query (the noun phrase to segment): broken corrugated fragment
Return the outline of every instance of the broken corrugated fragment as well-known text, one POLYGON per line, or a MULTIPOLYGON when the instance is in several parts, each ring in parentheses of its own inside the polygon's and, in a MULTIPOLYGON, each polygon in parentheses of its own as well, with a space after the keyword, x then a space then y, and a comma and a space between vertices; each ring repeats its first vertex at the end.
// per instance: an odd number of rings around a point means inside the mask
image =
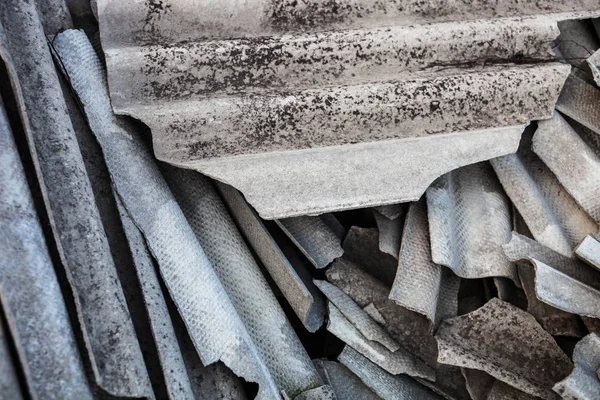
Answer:
POLYGON ((543 330, 531 315, 501 300, 493 298, 480 309, 469 314, 444 321, 436 334, 440 353, 438 358, 439 362, 468 368, 479 369, 506 383, 528 394, 550 400, 556 399, 552 388, 553 384, 567 376, 572 367, 570 361, 549 334, 543 330))
POLYGON ((326 312, 325 308, 326 304, 323 296, 313 283, 308 263, 303 260, 299 252, 293 243, 277 242, 260 218, 237 190, 219 182, 215 182, 218 189, 233 218, 247 241, 254 251, 305 327, 310 332, 314 332, 322 326, 326 312))
POLYGON ((405 221, 401 218, 390 219, 374 210, 373 213, 377 225, 379 241, 379 248, 381 252, 388 254, 397 259, 398 259, 399 255, 401 238, 404 222, 405 221))
POLYGON ((345 366, 337 362, 325 360, 313 360, 316 366, 323 379, 333 390, 338 400, 377 400, 380 398, 372 391, 353 373, 345 366))
POLYGON ((535 289, 537 298, 549 305, 569 313, 598 318, 600 314, 600 271, 574 259, 565 257, 553 251, 530 239, 513 232, 511 240, 503 248, 508 259, 515 261, 529 261, 535 269, 535 289))
POLYGON ((557 383, 554 387, 554 391, 561 395, 562 399, 573 400, 588 400, 597 399, 600 394, 600 379, 599 375, 600 369, 600 337, 592 333, 582 339, 575 347, 573 354, 573 360, 575 364, 575 368, 571 374, 564 380, 557 383))
POLYGON ((587 58, 587 62, 589 67, 592 72, 593 77, 597 87, 600 87, 600 50, 598 50, 593 54, 587 58))
POLYGON ((319 216, 303 216, 276 220, 277 223, 288 236, 298 247, 313 264, 316 268, 321 269, 326 267, 334 260, 342 255, 343 251, 341 243, 345 232, 342 226, 332 214, 326 214, 319 216))
POLYGON ((539 122, 537 130, 533 138, 533 150, 552 171, 565 188, 579 204, 596 222, 600 222, 600 199, 597 194, 600 190, 600 159, 560 114, 556 113, 552 119, 539 122))
POLYGON ((116 191, 127 211, 144 235, 152 253, 157 260, 164 282, 177 306, 183 320, 202 361, 206 366, 221 359, 234 373, 250 381, 259 383, 258 400, 278 396, 279 391, 219 279, 167 185, 140 134, 130 122, 114 115, 110 105, 106 79, 101 63, 83 32, 70 30, 62 33, 55 40, 55 47, 71 83, 81 102, 91 128, 102 148, 116 191))
POLYGON ((383 216, 391 220, 396 219, 406 213, 406 209, 404 204, 389 204, 391 205, 378 206, 374 207, 374 210, 383 216))
POLYGON ((575 250, 575 254, 581 259, 596 268, 600 270, 600 243, 594 236, 588 235, 584 239, 577 247, 575 250))
POLYGON ((178 169, 164 164, 162 170, 169 186, 197 238, 258 350, 262 360, 281 389, 292 398, 312 389, 322 386, 322 382, 312 362, 286 317, 241 235, 227 211, 211 181, 207 178, 194 171, 178 169))
POLYGON ((398 263, 397 258, 382 252, 379 246, 380 241, 379 236, 379 232, 373 228, 364 228, 356 226, 352 226, 348 232, 343 242, 344 258, 357 265, 371 275, 387 285, 391 285, 396 274, 398 263))
POLYGON ((393 340, 377 322, 373 319, 345 293, 335 286, 326 281, 316 280, 314 282, 327 298, 344 316, 349 322, 353 324, 356 329, 369 340, 377 342, 384 346, 392 352, 397 351, 400 347, 397 342, 393 340))
POLYGON ((458 304, 457 303, 460 280, 451 270, 436 264, 431 259, 431 249, 429 239, 429 230, 425 200, 410 204, 405 224, 400 252, 400 258, 396 278, 388 297, 400 305, 418 313, 425 315, 432 324, 432 330, 443 319, 456 316, 458 304))
POLYGON ((343 352, 338 356, 338 360, 357 376, 374 392, 381 398, 385 400, 409 400, 413 399, 428 400, 440 400, 443 398, 437 394, 408 376, 402 375, 393 375, 373 363, 349 346, 345 346, 343 352))
POLYGON ((432 258, 434 263, 449 267, 458 276, 469 279, 492 277, 508 277, 518 284, 516 268, 502 253, 502 245, 509 241, 512 228, 511 220, 510 203, 489 164, 482 163, 465 167, 449 173, 435 182, 427 191, 427 204, 432 258))
POLYGON ((600 103, 600 89, 589 83, 576 72, 573 72, 567 79, 561 93, 556 105, 557 110, 585 126, 600 135, 600 111, 597 110, 600 103))

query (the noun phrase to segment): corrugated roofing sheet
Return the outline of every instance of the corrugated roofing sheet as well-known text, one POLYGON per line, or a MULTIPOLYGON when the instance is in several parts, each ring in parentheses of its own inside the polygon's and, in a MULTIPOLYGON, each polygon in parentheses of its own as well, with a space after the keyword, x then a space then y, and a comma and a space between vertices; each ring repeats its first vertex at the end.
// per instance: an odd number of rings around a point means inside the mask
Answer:
POLYGON ((103 47, 106 57, 114 111, 141 119, 152 129, 155 155, 163 161, 200 171, 240 189, 262 217, 269 219, 416 200, 436 177, 460 166, 515 152, 523 126, 531 120, 549 118, 570 67, 552 62, 551 43, 559 34, 556 20, 596 15, 598 2, 589 0, 572 1, 564 4, 553 1, 451 1, 421 2, 408 0, 366 1, 346 0, 336 1, 232 0, 200 3, 188 0, 164 2, 123 2, 115 0, 99 0, 98 9, 103 47))

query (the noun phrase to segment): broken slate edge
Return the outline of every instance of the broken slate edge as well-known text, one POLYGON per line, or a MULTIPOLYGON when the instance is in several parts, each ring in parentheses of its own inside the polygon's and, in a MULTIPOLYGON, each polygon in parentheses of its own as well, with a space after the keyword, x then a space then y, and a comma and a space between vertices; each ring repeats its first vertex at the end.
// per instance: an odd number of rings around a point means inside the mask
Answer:
POLYGON ((584 239, 575 249, 575 253, 578 257, 594 267, 600 270, 600 243, 594 236, 588 235, 584 239))
POLYGON ((600 337, 592 333, 583 338, 575 347, 573 354, 573 360, 575 364, 575 368, 571 374, 564 380, 556 384, 553 389, 565 399, 593 399, 598 398, 600 391, 600 379, 597 372, 600 371, 600 337))
POLYGON ((401 238, 404 221, 402 218, 389 219, 375 210, 372 211, 377 225, 379 241, 379 248, 381 252, 388 254, 398 260, 400 250, 401 238))
MULTIPOLYGON (((281 248, 259 217, 236 189, 220 182, 215 182, 218 189, 231 214, 237 225, 275 283, 307 330, 313 333, 323 325, 326 310, 324 297, 314 285, 308 267, 296 255, 299 251, 281 248)), ((292 247, 292 243, 287 247, 292 247)))
POLYGON ((435 336, 438 343, 439 353, 438 359, 440 363, 481 370, 506 383, 526 393, 549 400, 555 400, 555 394, 551 389, 554 384, 564 378, 570 373, 572 366, 570 361, 558 346, 551 335, 544 331, 531 315, 497 298, 493 298, 481 308, 471 313, 444 321, 435 336))
POLYGON ((353 373, 345 366, 338 362, 319 359, 313 361, 325 383, 332 387, 338 400, 346 399, 365 400, 377 400, 380 398, 364 384, 360 378, 353 373))

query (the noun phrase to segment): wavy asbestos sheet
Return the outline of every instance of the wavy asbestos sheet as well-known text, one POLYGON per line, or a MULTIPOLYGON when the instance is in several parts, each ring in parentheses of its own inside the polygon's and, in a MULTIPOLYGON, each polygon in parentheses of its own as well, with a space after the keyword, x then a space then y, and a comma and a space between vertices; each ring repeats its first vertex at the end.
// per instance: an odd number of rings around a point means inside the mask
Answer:
POLYGON ((600 159, 561 115, 556 112, 552 119, 540 122, 533 138, 533 150, 552 171, 566 189, 581 206, 596 222, 600 222, 600 201, 597 195, 600 188, 600 159))
POLYGON ((142 355, 120 283, 73 128, 68 114, 55 68, 35 5, 13 0, 0 4, 0 18, 4 31, 0 52, 6 64, 32 154, 59 255, 74 293, 78 317, 95 380, 102 389, 115 396, 132 397, 152 397, 152 390, 142 355))
POLYGON ((342 313, 331 301, 328 305, 328 317, 327 330, 386 371, 393 375, 404 374, 412 376, 424 378, 431 381, 435 380, 435 374, 434 370, 415 358, 415 357, 404 349, 400 348, 392 352, 384 346, 377 342, 367 339, 342 313))
POLYGON ((523 135, 521 148, 519 152, 520 159, 535 182, 537 187, 547 202, 555 217, 558 221, 566 236, 571 249, 575 248, 587 235, 598 232, 598 224, 586 213, 561 184, 555 175, 531 149, 533 135, 528 132, 523 135))
POLYGON ((338 356, 338 360, 357 376, 374 392, 382 399, 387 400, 411 400, 415 399, 430 400, 441 400, 442 397, 413 379, 404 375, 393 375, 378 366, 349 346, 345 346, 343 352, 338 356))
POLYGON ((434 263, 449 267, 457 275, 463 278, 472 279, 490 277, 507 277, 518 283, 516 268, 503 254, 501 246, 509 241, 512 228, 510 202, 488 163, 474 164, 449 173, 435 182, 427 191, 427 201, 432 259, 434 263))
POLYGON ((162 370, 169 399, 194 399, 192 388, 170 316, 161 288, 152 257, 147 248, 144 238, 125 209, 121 201, 117 197, 117 204, 127 242, 131 251, 133 262, 140 285, 150 323, 151 333, 155 341, 160 365, 162 370))
POLYGON ((424 199, 410 205, 405 224, 400 253, 400 259, 397 274, 389 296, 396 303, 408 309, 426 316, 432 324, 432 330, 443 319, 450 318, 457 315, 458 301, 458 294, 460 279, 448 269, 434 263, 431 259, 431 251, 429 239, 429 230, 426 205, 424 199))
POLYGON ((511 135, 491 135, 490 128, 522 126, 532 119, 548 119, 570 67, 554 63, 550 43, 559 36, 557 20, 598 16, 597 5, 593 0, 583 0, 565 5, 549 1, 533 4, 510 0, 506 5, 487 0, 475 4, 445 0, 434 5, 407 0, 321 2, 316 0, 300 2, 263 0, 210 2, 200 5, 190 0, 163 4, 99 0, 98 11, 103 47, 106 55, 114 110, 140 119, 152 129, 156 155, 163 161, 199 171, 240 189, 263 218, 270 219, 417 200, 434 179, 454 168, 510 153, 511 135), (421 137, 419 157, 393 157, 411 152, 411 138, 421 137), (466 139, 482 135, 481 129, 487 133, 480 144, 466 139), (436 134, 450 134, 442 144, 436 134), (433 9, 445 9, 443 17, 433 9))
MULTIPOLYGON (((600 104, 600 89, 587 82, 581 77, 573 72, 566 80, 565 85, 557 102, 556 107, 560 112, 570 117, 600 135, 600 111, 598 111, 598 104, 600 104)), ((592 68, 592 71, 597 70, 597 68, 592 68)))
POLYGON ((343 255, 342 240, 345 233, 344 228, 332 213, 319 216, 303 216, 276 220, 276 222, 281 228, 316 268, 321 269, 327 266, 334 260, 343 255))
POLYGON ((562 399, 577 400, 589 400, 596 399, 600 393, 600 337, 592 333, 582 339, 575 347, 573 354, 573 360, 575 364, 575 368, 571 374, 564 380, 557 383, 554 387, 554 391, 561 395, 562 399))
POLYGON ((360 378, 353 373, 345 366, 337 362, 325 360, 314 360, 315 365, 324 381, 334 390, 337 400, 379 400, 380 398, 362 382, 360 378))
POLYGON ((298 251, 290 247, 294 244, 278 243, 255 212, 238 191, 232 187, 219 182, 215 182, 223 200, 241 232, 258 257, 273 280, 305 327, 310 332, 314 332, 323 325, 325 313, 325 299, 313 283, 309 267, 301 258, 298 251))
POLYGON ((556 399, 551 389, 554 384, 568 375, 572 367, 571 362, 558 346, 550 334, 544 331, 531 315, 497 298, 493 298, 481 308, 469 314, 444 321, 435 336, 439 347, 439 362, 466 368, 479 369, 508 384, 528 394, 550 400, 556 399))
POLYGON ((62 33, 54 40, 54 46, 69 77, 70 82, 81 102, 90 125, 103 150, 107 165, 117 192, 129 214, 144 235, 151 251, 158 262, 163 279, 179 311, 203 363, 207 366, 221 359, 236 375, 259 384, 258 399, 278 398, 279 391, 213 268, 157 167, 153 157, 145 146, 139 133, 129 122, 114 115, 110 106, 106 78, 100 62, 83 32, 70 30, 62 33))
POLYGON ((10 353, 8 342, 8 337, 4 331, 4 327, 0 326, 0 391, 7 399, 22 400, 23 396, 21 390, 19 379, 17 373, 17 366, 14 362, 13 358, 10 353))
POLYGON ((381 251, 379 243, 381 243, 380 234, 377 229, 352 226, 348 232, 343 242, 344 258, 359 266, 365 271, 374 277, 387 285, 391 286, 397 271, 398 265, 397 259, 381 251))
MULTIPOLYGON (((18 360, 23 369, 28 389, 33 398, 47 398, 53 400, 69 398, 93 399, 73 334, 64 301, 46 245, 26 179, 3 104, 0 99, 0 191, 3 197, 0 206, 0 296, 2 309, 8 321, 8 327, 16 345, 18 360)), ((9 366, 4 364, 0 376, 0 393, 7 394, 7 398, 20 398, 20 387, 8 388, 9 366), (11 391, 19 390, 11 396, 11 391)), ((1 355, 2 363, 11 361, 1 355)), ((3 32, 0 24, 0 38, 3 32)))
POLYGON ((381 214, 377 211, 373 209, 373 215, 376 222, 379 235, 379 248, 381 252, 388 254, 398 260, 399 254, 404 220, 400 218, 391 219, 381 214))
POLYGON ((573 252, 568 239, 558 220, 554 215, 550 206, 537 184, 518 154, 514 154, 490 160, 492 166, 508 196, 523 218, 534 238, 542 244, 566 256, 570 256, 573 252))
POLYGON ((463 368, 462 372, 467 383, 472 400, 539 400, 539 397, 533 396, 523 392, 503 382, 496 379, 485 372, 474 369, 467 369, 463 368))
POLYGON ((600 50, 599 50, 595 52, 588 58, 587 57, 587 62, 589 67, 592 72, 593 77, 596 84, 596 87, 600 87, 600 50))
POLYGON ((575 250, 575 254, 581 259, 596 268, 600 270, 600 243, 594 236, 588 235, 577 247, 575 250))
POLYGON ((227 211, 210 179, 194 171, 184 170, 165 165, 162 171, 179 205, 224 287, 236 310, 255 344, 262 359, 280 388, 284 392, 292 399, 304 392, 322 386, 322 382, 310 358, 285 315, 245 242, 227 211))
POLYGON ((327 298, 337 309, 367 340, 377 342, 385 347, 393 353, 401 348, 396 341, 392 339, 378 323, 346 294, 340 289, 326 281, 316 280, 314 282, 327 298))
POLYGON ((535 290, 538 299, 556 308, 571 313, 596 318, 600 317, 600 271, 574 259, 565 257, 549 249, 530 239, 513 232, 511 240, 503 248, 508 259, 515 261, 529 261, 535 269, 535 290))

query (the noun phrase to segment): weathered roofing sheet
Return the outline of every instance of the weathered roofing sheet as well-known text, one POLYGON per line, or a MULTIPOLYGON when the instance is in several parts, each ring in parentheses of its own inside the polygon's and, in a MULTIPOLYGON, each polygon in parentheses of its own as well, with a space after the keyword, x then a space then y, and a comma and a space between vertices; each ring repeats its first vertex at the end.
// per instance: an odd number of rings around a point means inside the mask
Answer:
POLYGON ((575 368, 571 374, 564 380, 557 383, 553 389, 565 399, 574 400, 591 400, 597 398, 600 394, 600 337, 592 333, 580 340, 575 347, 573 354, 573 360, 575 364, 575 368))
POLYGON ((262 217, 269 219, 416 200, 434 179, 454 168, 515 152, 523 126, 531 120, 549 117, 570 67, 553 62, 550 44, 559 34, 556 20, 596 15, 597 1, 583 0, 561 4, 551 1, 466 2, 443 1, 432 4, 407 0, 325 2, 314 0, 302 2, 255 0, 244 2, 233 0, 202 3, 186 0, 155 3, 99 0, 98 9, 103 48, 106 55, 113 106, 116 112, 136 116, 152 128, 155 153, 160 160, 198 170, 240 189, 262 217))
POLYGON ((575 254, 580 258, 589 264, 600 270, 600 243, 597 239, 590 235, 588 235, 577 247, 575 250, 575 254))

